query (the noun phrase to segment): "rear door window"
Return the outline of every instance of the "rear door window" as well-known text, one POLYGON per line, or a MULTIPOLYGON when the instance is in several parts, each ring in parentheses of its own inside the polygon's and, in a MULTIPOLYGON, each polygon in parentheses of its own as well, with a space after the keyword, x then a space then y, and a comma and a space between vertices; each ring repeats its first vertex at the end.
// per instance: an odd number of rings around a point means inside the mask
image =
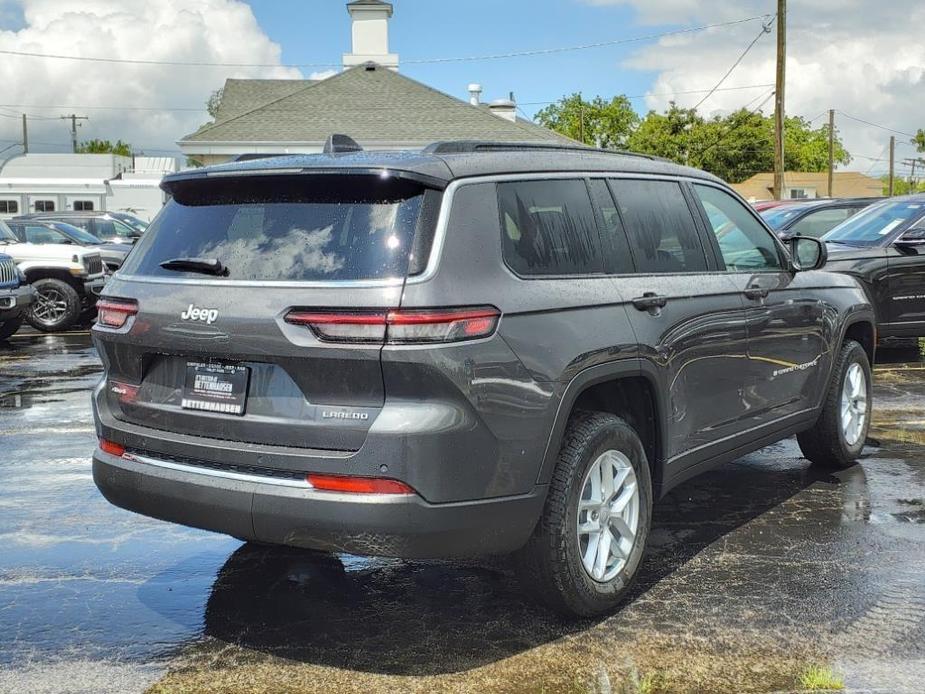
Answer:
POLYGON ((126 274, 176 277, 190 274, 164 270, 160 263, 177 258, 217 258, 227 269, 228 279, 251 281, 327 281, 402 278, 407 272, 424 196, 422 185, 402 179, 362 175, 336 176, 308 175, 292 177, 246 177, 224 180, 192 181, 178 184, 172 198, 144 234, 122 270, 126 274))
POLYGON ((517 275, 527 276, 585 275, 603 272, 599 236, 586 182, 581 179, 537 180, 502 183, 498 185, 504 260, 517 275))
POLYGON ((611 184, 618 208, 635 256, 637 271, 641 273, 677 273, 706 271, 708 267, 703 245, 690 208, 679 184, 675 181, 620 179, 611 179, 611 184))

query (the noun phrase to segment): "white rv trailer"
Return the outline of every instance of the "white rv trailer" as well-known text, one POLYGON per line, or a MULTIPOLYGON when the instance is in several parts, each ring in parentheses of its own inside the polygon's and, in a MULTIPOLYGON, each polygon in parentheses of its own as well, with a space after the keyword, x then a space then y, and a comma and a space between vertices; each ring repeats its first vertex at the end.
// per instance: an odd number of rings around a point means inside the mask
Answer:
POLYGON ((0 166, 0 220, 34 212, 50 212, 82 210, 119 211, 128 212, 149 221, 166 202, 166 194, 158 187, 164 174, 179 170, 179 161, 172 157, 128 157, 111 154, 59 154, 31 153, 11 158, 0 166))

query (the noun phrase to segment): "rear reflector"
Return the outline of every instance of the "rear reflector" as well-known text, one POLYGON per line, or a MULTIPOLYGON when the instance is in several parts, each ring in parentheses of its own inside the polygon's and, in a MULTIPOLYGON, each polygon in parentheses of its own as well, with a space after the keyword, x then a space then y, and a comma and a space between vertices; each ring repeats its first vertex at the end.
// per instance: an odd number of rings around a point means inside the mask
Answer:
POLYGON ((113 328, 120 328, 124 326, 128 320, 130 316, 136 315, 138 311, 138 306, 137 302, 133 300, 113 299, 102 299, 96 303, 98 314, 98 323, 106 327, 113 328))
POLYGON ((415 494, 414 490, 409 486, 399 481, 391 479, 344 476, 336 475, 310 474, 305 478, 316 490, 351 493, 372 494, 415 494))
POLYGON ((285 316, 286 323, 308 326, 320 340, 335 342, 408 344, 423 343, 447 343, 488 337, 495 331, 501 314, 499 310, 493 307, 443 309, 346 312, 310 311, 293 311, 285 316))
POLYGON ((121 457, 125 454, 126 450, 124 446, 105 439, 100 439, 99 445, 101 450, 106 453, 114 456, 121 457))

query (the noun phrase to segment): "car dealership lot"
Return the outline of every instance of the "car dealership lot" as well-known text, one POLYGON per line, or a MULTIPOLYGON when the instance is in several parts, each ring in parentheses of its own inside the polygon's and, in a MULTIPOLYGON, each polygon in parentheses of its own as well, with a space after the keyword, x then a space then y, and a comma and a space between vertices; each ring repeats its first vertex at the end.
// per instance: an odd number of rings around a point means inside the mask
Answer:
POLYGON ((818 663, 843 676, 849 690, 919 691, 925 665, 925 363, 877 365, 873 435, 883 446, 868 449, 861 465, 835 475, 810 470, 793 441, 782 442, 681 486, 656 506, 652 549, 632 598, 611 619, 567 624, 523 597, 504 566, 416 563, 348 557, 319 562, 303 552, 246 546, 234 539, 146 519, 108 505, 91 482, 89 457, 95 441, 88 394, 101 367, 86 335, 46 336, 20 334, 0 355, 0 692, 190 691, 329 691, 338 689, 528 691, 615 691, 634 679, 659 687, 650 691, 769 691, 793 689, 805 668, 818 663))

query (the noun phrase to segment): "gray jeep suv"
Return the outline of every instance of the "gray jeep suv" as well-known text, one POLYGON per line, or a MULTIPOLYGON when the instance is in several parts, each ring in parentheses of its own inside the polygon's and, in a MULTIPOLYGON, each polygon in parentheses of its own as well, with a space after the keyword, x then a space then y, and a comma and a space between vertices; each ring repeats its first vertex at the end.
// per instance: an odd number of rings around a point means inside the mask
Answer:
POLYGON ((106 370, 92 398, 100 444, 93 457, 94 482, 110 502, 142 514, 251 540, 318 550, 422 559, 512 553, 527 585, 552 606, 568 614, 591 615, 611 610, 625 593, 642 561, 654 501, 690 476, 794 434, 811 462, 836 468, 851 464, 863 448, 870 416, 870 368, 875 342, 872 306, 853 277, 819 271, 826 253, 816 239, 796 238, 789 252, 746 203, 714 176, 651 158, 564 147, 460 142, 435 144, 420 152, 339 152, 242 162, 173 174, 162 183, 171 199, 106 288, 93 336, 106 370))

